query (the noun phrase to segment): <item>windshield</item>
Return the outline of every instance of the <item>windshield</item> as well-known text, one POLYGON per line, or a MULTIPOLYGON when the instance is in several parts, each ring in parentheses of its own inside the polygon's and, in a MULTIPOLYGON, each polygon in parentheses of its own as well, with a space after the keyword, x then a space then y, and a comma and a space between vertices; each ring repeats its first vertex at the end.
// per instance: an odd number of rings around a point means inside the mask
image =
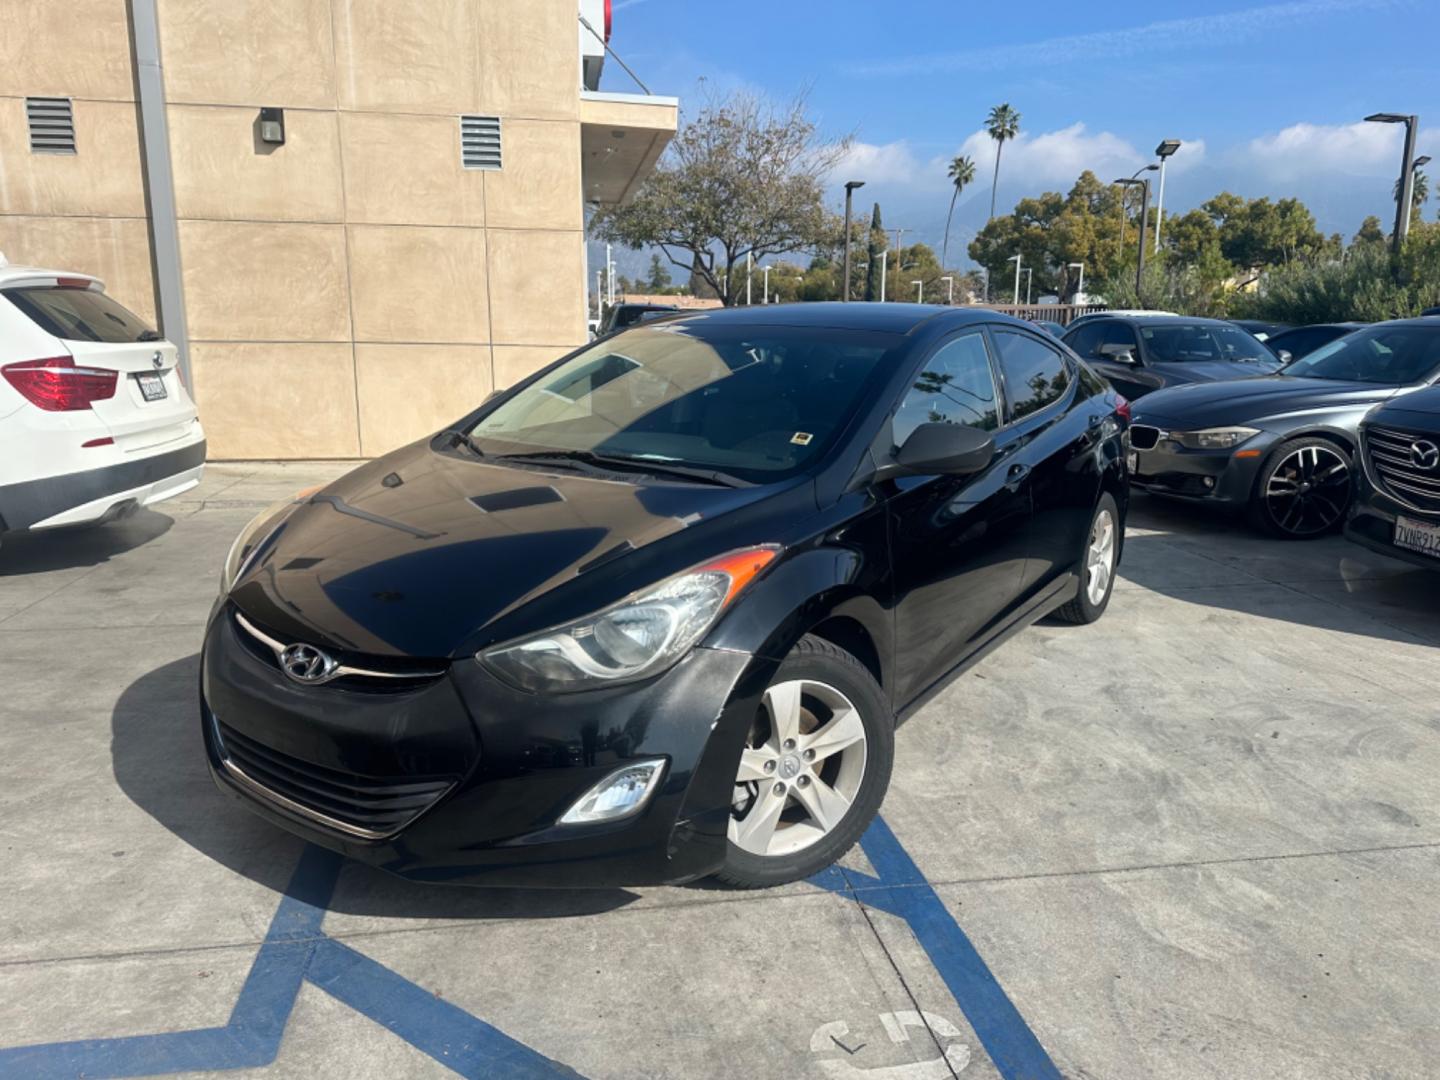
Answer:
POLYGON ((806 328, 713 326, 703 322, 637 327, 589 347, 491 410, 470 431, 471 438, 486 455, 584 452, 638 461, 708 468, 759 483, 779 479, 817 462, 855 412, 882 356, 901 341, 895 335, 806 328))
POLYGON ((1291 376, 1395 385, 1403 385, 1424 381, 1440 369, 1440 326, 1384 325, 1361 330, 1332 342, 1285 367, 1283 373, 1291 376))
POLYGON ((1157 326, 1143 326, 1139 327, 1149 359, 1160 363, 1251 361, 1275 362, 1276 356, 1250 333, 1233 326, 1215 326, 1203 324, 1168 324, 1157 326))

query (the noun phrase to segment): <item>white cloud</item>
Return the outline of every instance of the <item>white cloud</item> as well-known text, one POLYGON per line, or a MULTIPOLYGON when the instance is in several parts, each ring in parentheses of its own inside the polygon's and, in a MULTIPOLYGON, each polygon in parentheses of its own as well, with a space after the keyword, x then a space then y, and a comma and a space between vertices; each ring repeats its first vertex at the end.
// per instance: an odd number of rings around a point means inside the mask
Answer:
POLYGON ((905 140, 878 145, 855 141, 830 175, 832 180, 840 184, 852 178, 878 184, 908 186, 922 180, 925 167, 916 157, 905 140))
POLYGON ((1341 125, 1320 125, 1301 122, 1254 139, 1237 147, 1226 156, 1227 164, 1238 171, 1259 175, 1269 181, 1313 180, 1331 174, 1378 177, 1397 173, 1403 136, 1403 125, 1363 122, 1341 125))
POLYGON ((934 54, 923 54, 855 65, 852 70, 856 74, 870 76, 905 76, 946 71, 998 71, 1024 67, 1047 67, 1079 61, 1093 63, 1177 49, 1192 49, 1209 44, 1233 45, 1239 42, 1256 40, 1301 21, 1348 12, 1393 6, 1394 0, 1293 0, 1286 2, 1204 16, 1162 20, 1136 26, 1049 38, 1027 43, 934 54))

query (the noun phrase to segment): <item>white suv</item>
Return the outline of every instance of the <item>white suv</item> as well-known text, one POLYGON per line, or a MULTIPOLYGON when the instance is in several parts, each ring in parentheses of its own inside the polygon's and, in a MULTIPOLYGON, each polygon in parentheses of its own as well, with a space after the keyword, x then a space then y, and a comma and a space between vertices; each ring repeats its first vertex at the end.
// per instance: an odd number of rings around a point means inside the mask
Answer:
POLYGON ((109 520, 190 489, 199 482, 207 449, 195 406, 178 374, 176 348, 103 292, 103 283, 90 275, 9 265, 0 255, 0 536, 13 531, 109 520))

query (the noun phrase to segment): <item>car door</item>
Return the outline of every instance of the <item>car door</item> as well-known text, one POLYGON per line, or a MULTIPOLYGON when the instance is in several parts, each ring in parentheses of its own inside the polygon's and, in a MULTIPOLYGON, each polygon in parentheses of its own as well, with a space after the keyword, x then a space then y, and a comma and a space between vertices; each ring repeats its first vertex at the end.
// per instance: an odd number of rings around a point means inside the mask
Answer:
POLYGON ((983 331, 977 328, 944 340, 918 365, 892 416, 893 442, 898 445, 921 422, 967 423, 995 433, 996 451, 991 466, 972 476, 903 476, 896 478, 886 504, 895 585, 896 667, 897 701, 911 700, 961 660, 1015 605, 1027 557, 1030 498, 1023 471, 1012 472, 1016 436, 1002 427, 1003 406, 996 372, 983 331))
POLYGON ((1109 433, 1104 426, 1109 410, 1096 405, 1078 379, 1078 368, 1042 335, 1009 326, 992 325, 989 329, 1007 407, 1007 431, 1014 440, 1012 471, 1023 470, 1031 501, 1032 524, 1028 536, 1027 558, 1021 581, 1021 601, 1039 593, 1059 575, 1069 572, 1079 557, 1098 496, 1102 470, 1095 450, 1109 433))
POLYGON ((1130 324, 1121 320, 1112 319, 1097 322, 1098 333, 1093 340, 1090 352, 1076 351, 1119 392, 1129 400, 1134 400, 1164 385, 1163 375, 1148 364, 1134 329, 1130 324), (1134 362, 1126 362, 1105 351, 1107 347, 1128 349, 1134 362))

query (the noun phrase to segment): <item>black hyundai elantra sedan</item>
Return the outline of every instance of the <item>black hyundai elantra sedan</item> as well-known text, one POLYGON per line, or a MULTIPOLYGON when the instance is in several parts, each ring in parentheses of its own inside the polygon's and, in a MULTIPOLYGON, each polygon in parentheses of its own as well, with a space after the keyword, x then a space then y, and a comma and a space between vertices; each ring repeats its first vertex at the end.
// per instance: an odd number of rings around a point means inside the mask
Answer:
POLYGON ((1135 406, 1130 472, 1133 485, 1151 493, 1246 511, 1255 525, 1275 536, 1291 539, 1313 538, 1333 531, 1342 523, 1353 495, 1359 422, 1377 404, 1435 382, 1440 376, 1440 323, 1430 318, 1377 323, 1331 342, 1269 377, 1181 386, 1149 395, 1135 406))
POLYGON ((262 513, 236 538, 204 639, 201 713, 214 778, 267 819, 308 839, 416 880, 514 885, 612 885, 686 881, 714 873, 735 886, 765 886, 810 875, 843 855, 876 813, 890 780, 895 722, 1003 638, 1048 613, 1083 624, 1105 611, 1120 554, 1127 498, 1124 401, 1047 334, 1003 315, 912 305, 813 304, 698 313, 626 330, 573 353, 489 400, 445 431, 370 462, 324 488, 262 513))

